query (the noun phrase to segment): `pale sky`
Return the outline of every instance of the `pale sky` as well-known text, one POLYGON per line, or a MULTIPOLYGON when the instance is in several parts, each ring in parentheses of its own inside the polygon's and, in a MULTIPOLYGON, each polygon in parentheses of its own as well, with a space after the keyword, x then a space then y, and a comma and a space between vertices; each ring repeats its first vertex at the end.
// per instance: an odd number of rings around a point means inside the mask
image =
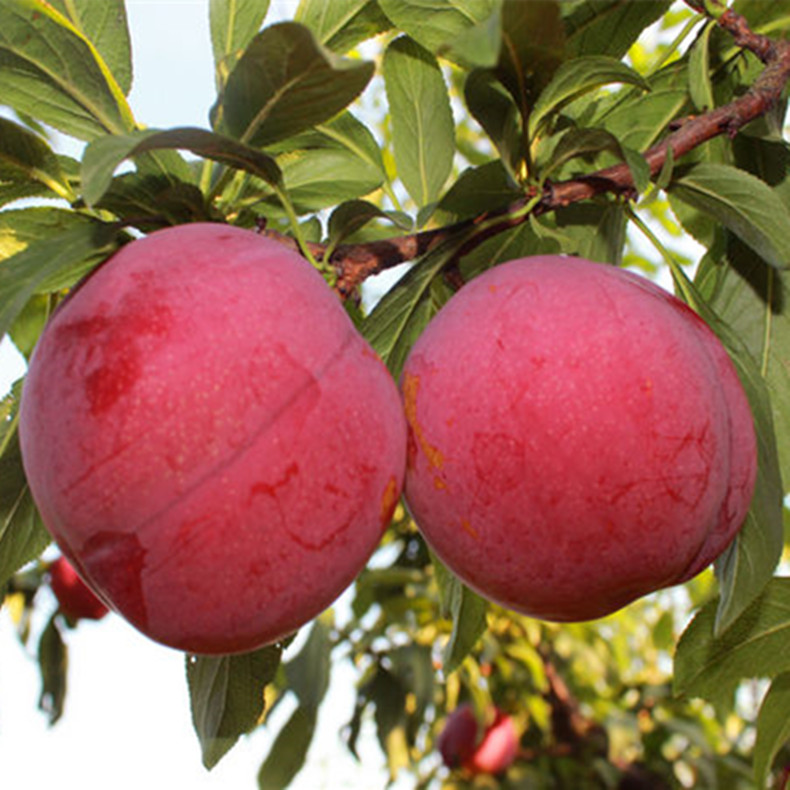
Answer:
MULTIPOLYGON (((64 718, 51 730, 37 707, 40 681, 32 644, 26 653, 17 640, 7 612, 0 609, 0 786, 44 790, 59 787, 78 787, 82 790, 171 790, 255 790, 257 772, 272 740, 268 730, 261 729, 235 747, 210 774, 201 765, 198 741, 192 730, 182 654, 152 643, 113 614, 99 623, 84 622, 66 636, 70 649, 69 690, 64 718)), ((130 100, 137 119, 148 126, 164 128, 180 125, 208 126, 207 115, 215 94, 206 0, 126 0, 132 37, 135 78, 130 100)), ((359 745, 364 767, 354 762, 337 734, 353 713, 353 672, 341 664, 333 669, 333 683, 319 715, 318 731, 305 768, 292 785, 293 790, 373 790, 385 787, 384 760, 374 737, 372 721, 367 723, 359 745)), ((23 371, 18 359, 5 348, 0 353, 0 393, 23 371)), ((297 3, 273 0, 268 19, 292 15, 297 3)), ((41 591, 42 622, 55 605, 48 590, 41 591)), ((277 711, 271 732, 275 733, 290 713, 291 706, 277 711)))

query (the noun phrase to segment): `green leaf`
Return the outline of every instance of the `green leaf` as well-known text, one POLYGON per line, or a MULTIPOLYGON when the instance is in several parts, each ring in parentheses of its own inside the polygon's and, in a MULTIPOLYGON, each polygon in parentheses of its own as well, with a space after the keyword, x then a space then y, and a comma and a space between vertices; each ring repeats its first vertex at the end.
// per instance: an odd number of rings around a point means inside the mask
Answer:
POLYGON ((383 178, 381 171, 350 151, 341 149, 309 149, 280 158, 284 184, 295 207, 299 213, 306 213, 333 206, 346 200, 368 195, 382 185, 383 178))
POLYGON ((63 713, 67 687, 68 655, 68 648, 62 637, 54 615, 48 622, 39 640, 37 651, 37 657, 42 683, 42 688, 39 700, 39 708, 46 714, 50 726, 55 724, 61 717, 63 713))
POLYGON ((450 638, 444 649, 442 670, 445 677, 458 668, 487 628, 487 601, 468 588, 451 572, 442 565, 436 558, 432 556, 434 569, 439 590, 443 616, 451 620, 452 630, 450 638))
POLYGON ((570 205, 555 212, 556 226, 571 243, 571 247, 563 245, 562 252, 604 263, 621 264, 627 223, 622 207, 616 203, 608 202, 596 203, 589 202, 570 205))
POLYGON ((567 242, 567 237, 553 229, 542 226, 532 217, 530 223, 525 223, 489 238, 462 258, 460 267, 462 275, 466 281, 498 263, 532 255, 547 254, 557 254, 562 250, 558 237, 567 242))
POLYGON ((751 678, 773 678, 790 670, 790 578, 773 578, 764 592, 735 622, 730 628, 718 637, 713 634, 718 602, 713 600, 697 614, 680 639, 675 657, 674 670, 674 692, 688 696, 700 696, 716 704, 730 705, 735 688, 741 680, 751 678))
MULTIPOLYGON (((499 38, 498 21, 498 12, 503 0, 455 0, 441 5, 433 0, 378 0, 380 7, 396 27, 433 54, 448 54, 461 37, 480 25, 484 26, 493 19, 497 24, 497 39, 499 38)), ((497 63, 495 57, 490 65, 497 63)), ((498 43, 494 46, 498 52, 498 43)))
POLYGON ((0 117, 0 179, 15 181, 36 181, 56 196, 68 199, 75 199, 72 191, 61 168, 59 160, 46 141, 24 127, 6 119, 0 117))
POLYGON ((398 175, 420 209, 437 200, 451 172, 455 146, 453 121, 448 91, 435 57, 410 38, 401 36, 389 45, 384 55, 382 68, 391 117, 394 154, 398 175))
POLYGON ((0 103, 10 106, 79 139, 90 140, 102 134, 127 132, 134 127, 134 120, 123 91, 95 46, 72 22, 43 0, 4 0, 3 23, 0 27, 0 103))
POLYGON ((0 335, 7 333, 12 323, 33 294, 44 284, 65 272, 82 271, 90 264, 97 263, 118 246, 118 229, 116 225, 103 223, 96 220, 79 221, 73 228, 56 236, 39 240, 5 260, 0 270, 0 335))
POLYGON ((717 561, 715 567, 721 590, 721 594, 715 626, 717 634, 726 631, 769 582, 781 555, 783 539, 782 500, 783 493, 770 403, 765 385, 753 360, 745 351, 738 352, 741 341, 734 334, 721 337, 732 358, 751 405, 757 438, 758 470, 755 488, 750 510, 734 541, 717 561))
POLYGON ((438 210, 449 213, 456 220, 470 218, 480 215, 485 212, 503 208, 524 195, 512 179, 500 159, 475 168, 469 168, 463 172, 439 203, 438 210))
MULTIPOLYGON (((711 249, 699 265, 695 281, 710 305, 740 339, 756 361, 769 390, 783 480, 790 483, 790 369, 787 363, 790 358, 790 293, 787 273, 770 267, 751 249, 730 232, 719 229, 717 239, 710 238, 711 249)), ((790 153, 783 142, 774 142, 741 136, 735 146, 738 166, 769 180, 790 211, 790 153)))
POLYGON ((23 468, 17 430, 20 387, 20 381, 0 403, 0 592, 4 589, 11 576, 27 563, 37 558, 51 541, 34 504, 23 468))
POLYGON ((439 54, 443 55, 448 59, 467 68, 494 68, 498 63, 501 55, 502 35, 502 24, 501 11, 498 6, 495 11, 486 19, 472 26, 465 29, 456 37, 439 54))
POLYGON ((525 123, 536 98, 551 79, 554 73, 565 57, 565 32, 560 13, 561 3, 551 0, 504 0, 502 11, 502 47, 495 74, 512 96, 525 123))
POLYGON ((333 0, 329 3, 324 0, 301 0, 294 17, 294 21, 301 23, 312 30, 318 41, 332 51, 343 54, 359 43, 388 30, 392 25, 375 0, 333 0))
POLYGON ((556 171, 560 170, 565 164, 578 158, 588 159, 605 151, 611 152, 629 165, 637 192, 644 192, 649 185, 651 173, 647 161, 637 152, 622 145, 616 137, 604 129, 574 127, 564 133, 552 152, 546 164, 540 169, 543 178, 556 171))
POLYGON ((332 645, 330 635, 333 619, 330 613, 325 613, 313 621, 308 638, 301 650, 294 658, 285 664, 285 672, 289 688, 296 694, 301 707, 318 709, 328 689, 331 665, 331 651, 332 645))
POLYGON ((273 146, 269 149, 272 154, 278 154, 311 149, 336 149, 352 153, 369 166, 376 169, 380 172, 382 179, 386 177, 386 171, 382 156, 381 147, 369 129, 349 112, 344 112, 325 123, 317 125, 311 129, 273 146))
POLYGON ((437 684, 436 674, 434 670, 432 651, 431 647, 414 643, 397 647, 389 651, 388 658, 393 674, 399 681, 408 694, 413 695, 414 709, 409 711, 412 725, 409 729, 409 743, 412 744, 417 731, 423 724, 425 712, 434 701, 434 695, 437 684))
POLYGON ((97 208, 112 212, 127 224, 147 232, 160 228, 195 222, 221 221, 222 217, 218 212, 212 210, 205 197, 197 186, 172 177, 134 172, 115 177, 101 199, 95 204, 97 208))
POLYGON ((391 782, 395 780, 400 770, 409 764, 409 758, 407 736, 407 727, 408 723, 406 711, 407 692, 399 678, 379 665, 378 670, 369 687, 369 697, 375 705, 375 720, 377 736, 382 749, 386 755, 391 782))
POLYGON ((727 325, 705 300, 701 291, 683 273, 676 279, 681 295, 711 328, 721 340, 733 363, 751 407, 757 443, 758 463, 756 484, 749 513, 734 540, 723 554, 716 560, 715 567, 721 591, 715 622, 715 635, 724 633, 760 595, 771 578, 782 551, 783 531, 782 506, 783 493, 770 400, 765 383, 758 366, 739 335, 727 325))
POLYGON ((280 183, 281 173, 274 159, 268 155, 235 140, 206 130, 188 127, 167 130, 149 130, 137 132, 128 135, 103 137, 88 146, 83 157, 82 172, 83 196, 90 206, 100 200, 110 185, 114 171, 124 159, 159 149, 187 149, 198 155, 250 173, 273 185, 280 183))
POLYGON ((262 790, 285 790, 299 772, 304 764, 315 730, 317 714, 315 708, 301 706, 296 709, 277 736, 258 774, 258 787, 262 790))
POLYGON ((769 264, 778 268, 785 268, 790 262, 790 217, 785 206, 771 187, 759 178, 731 165, 703 162, 688 167, 675 169, 675 177, 669 186, 668 192, 726 227, 741 239, 769 264))
POLYGON ((689 93, 696 110, 703 112, 716 106, 710 74, 709 64, 710 58, 710 38, 711 32, 715 27, 715 22, 711 20, 704 27, 689 53, 689 93))
POLYGON ((267 685, 272 682, 280 664, 282 649, 280 643, 247 653, 228 656, 186 656, 186 671, 189 690, 193 725, 201 744, 203 765, 208 769, 213 768, 243 734, 248 733, 261 722, 266 706, 264 691, 267 685))
POLYGON ((214 111, 216 129, 253 146, 266 146, 328 120, 340 112, 362 92, 373 75, 373 63, 341 58, 320 45, 308 28, 293 22, 283 22, 270 27, 255 36, 229 75, 225 89, 214 111))
POLYGON ((361 200, 352 200, 338 205, 329 217, 328 228, 329 241, 333 247, 358 231, 374 219, 384 219, 394 224, 401 230, 410 230, 411 226, 409 216, 396 212, 388 212, 367 201, 361 200))
POLYGON ((481 126, 498 150, 504 164, 513 175, 524 155, 522 148, 522 136, 519 111, 513 99, 492 71, 477 69, 470 73, 464 85, 464 97, 469 111, 481 126))
POLYGON ((209 15, 211 42, 216 69, 218 87, 224 85, 230 72, 246 47, 258 31, 266 16, 270 4, 269 0, 209 0, 209 15))
POLYGON ((42 332, 51 311, 51 297, 47 294, 35 294, 27 303, 23 309, 16 317, 8 333, 13 343, 26 360, 30 360, 36 343, 42 332))
POLYGON ((12 255, 22 251, 33 242, 52 237, 77 227, 94 225, 95 220, 91 217, 69 209, 64 209, 52 206, 31 206, 26 208, 8 209, 0 213, 0 261, 4 261, 12 255))
POLYGON ((585 0, 581 2, 559 4, 565 13, 569 52, 576 56, 592 54, 607 55, 618 59, 624 56, 643 30, 664 15, 671 4, 671 0, 641 0, 637 2, 630 0, 585 0))
POLYGON ((612 83, 625 83, 635 85, 645 90, 649 90, 649 84, 642 76, 620 61, 604 56, 594 56, 590 55, 577 58, 562 64, 555 73, 551 81, 540 94, 530 114, 528 129, 530 139, 534 138, 548 122, 552 115, 556 114, 568 103, 593 90, 612 83))
POLYGON ((776 677, 762 701, 757 720, 757 731, 754 749, 754 775, 756 787, 766 787, 773 761, 779 751, 790 739, 790 689, 790 671, 776 677))
POLYGON ((670 123, 679 117, 692 111, 688 91, 686 61, 676 61, 649 78, 650 92, 634 96, 628 92, 613 105, 607 105, 604 111, 586 120, 588 125, 604 127, 618 138, 623 146, 643 152, 656 142, 666 131, 670 123))
POLYGON ((49 4, 55 8, 74 25, 87 41, 91 42, 99 53, 107 68, 125 96, 129 94, 132 84, 132 68, 131 45, 124 0, 104 0, 98 3, 93 0, 48 0, 49 4))

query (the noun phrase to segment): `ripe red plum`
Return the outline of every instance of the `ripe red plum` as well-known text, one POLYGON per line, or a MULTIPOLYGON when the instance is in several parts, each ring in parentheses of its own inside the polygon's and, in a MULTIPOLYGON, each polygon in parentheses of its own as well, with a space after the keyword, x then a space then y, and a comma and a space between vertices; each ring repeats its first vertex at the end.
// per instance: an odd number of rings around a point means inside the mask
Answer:
POLYGON ((645 278, 616 267, 564 256, 536 256, 495 266, 465 285, 436 315, 410 351, 401 381, 409 432, 405 499, 425 538, 441 560, 475 591, 510 609, 550 621, 578 621, 601 617, 648 593, 688 580, 709 565, 732 542, 750 507, 756 475, 756 441, 750 408, 729 355, 705 322, 685 304, 645 278))
POLYGON ((361 571, 380 539, 398 501, 405 468, 406 428, 397 387, 383 364, 356 330, 339 301, 315 269, 298 254, 251 231, 220 224, 193 224, 162 230, 127 244, 74 290, 54 314, 34 351, 21 402, 20 435, 24 465, 34 498, 48 530, 87 582, 124 617, 155 641, 194 653, 233 653, 279 641, 328 607, 361 571))

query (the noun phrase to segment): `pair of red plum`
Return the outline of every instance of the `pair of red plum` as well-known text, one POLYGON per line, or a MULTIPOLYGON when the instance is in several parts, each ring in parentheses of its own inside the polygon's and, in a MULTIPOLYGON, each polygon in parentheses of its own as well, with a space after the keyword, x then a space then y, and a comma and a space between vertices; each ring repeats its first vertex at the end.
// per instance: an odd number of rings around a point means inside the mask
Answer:
POLYGON ((569 257, 540 256, 497 265, 471 281, 438 313, 413 347, 402 375, 401 392, 316 270, 297 254, 250 231, 219 224, 194 224, 163 230, 129 243, 71 293, 50 320, 35 350, 24 387, 19 426, 24 465, 37 508, 59 546, 100 598, 154 640, 189 652, 215 654, 249 650, 282 639, 328 607, 361 571, 379 542, 403 490, 414 519, 437 556, 473 589, 501 605, 539 618, 570 621, 602 617, 644 594, 692 578, 725 549, 746 517, 755 481, 755 438, 750 409, 728 355, 705 323, 680 301, 647 281, 621 269, 569 257))

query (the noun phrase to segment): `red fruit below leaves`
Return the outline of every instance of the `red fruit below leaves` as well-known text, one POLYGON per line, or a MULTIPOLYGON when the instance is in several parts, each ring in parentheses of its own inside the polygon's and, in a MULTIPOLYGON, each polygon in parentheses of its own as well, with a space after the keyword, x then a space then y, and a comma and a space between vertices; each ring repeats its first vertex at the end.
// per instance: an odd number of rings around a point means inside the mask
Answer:
POLYGON ((497 709, 493 723, 485 731, 479 743, 478 738, 479 725, 471 706, 466 703, 455 709, 448 717, 444 728, 439 736, 437 746, 445 765, 450 768, 462 768, 473 774, 498 774, 504 772, 514 761, 518 752, 518 737, 512 718, 497 709))
POLYGON ((514 761, 518 752, 518 738, 512 718, 498 711, 494 722, 486 731, 483 739, 465 766, 471 773, 479 773, 498 774, 504 772, 514 761))
POLYGON ((438 738, 437 746, 445 765, 450 768, 457 768, 464 764, 473 756, 477 738, 478 724, 470 704, 463 704, 455 709, 448 717, 444 727, 438 738))
POLYGON ((82 619, 97 620, 102 619, 109 611, 108 607, 102 602, 82 580, 74 568, 65 557, 61 556, 53 562, 49 569, 51 588, 58 601, 60 609, 67 618, 74 621, 82 619))

